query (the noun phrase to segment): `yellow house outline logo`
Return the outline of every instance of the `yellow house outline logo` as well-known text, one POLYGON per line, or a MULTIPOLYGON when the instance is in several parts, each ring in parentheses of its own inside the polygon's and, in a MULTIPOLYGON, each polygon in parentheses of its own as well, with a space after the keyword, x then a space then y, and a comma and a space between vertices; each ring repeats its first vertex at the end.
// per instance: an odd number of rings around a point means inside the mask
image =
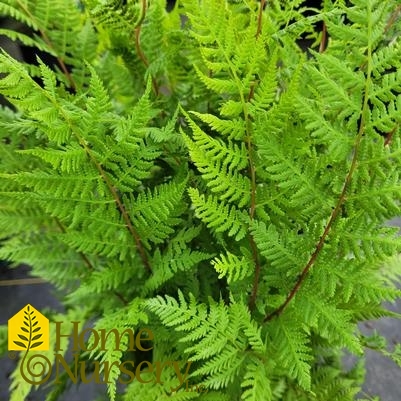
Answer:
POLYGON ((8 351, 45 351, 49 350, 49 320, 31 305, 28 304, 8 320, 8 351))
POLYGON ((143 383, 163 384, 162 375, 163 369, 168 368, 173 371, 178 382, 170 386, 170 391, 175 393, 181 388, 186 392, 209 392, 202 383, 189 383, 188 376, 192 361, 185 361, 185 373, 181 372, 181 361, 142 361, 138 364, 134 359, 110 362, 97 360, 93 362, 94 371, 91 367, 92 376, 88 379, 87 374, 86 360, 80 360, 80 351, 87 352, 97 350, 105 352, 109 349, 108 337, 115 340, 114 350, 120 351, 120 346, 123 336, 128 336, 127 348, 131 351, 148 351, 154 348, 143 344, 142 341, 150 341, 154 339, 152 331, 144 326, 137 331, 131 328, 113 328, 109 330, 90 328, 80 331, 81 321, 72 321, 72 333, 70 326, 68 333, 62 334, 61 330, 62 322, 55 322, 55 333, 54 333, 56 344, 54 348, 54 358, 47 353, 35 352, 39 351, 49 351, 50 323, 48 319, 31 305, 28 304, 8 320, 8 347, 10 360, 16 358, 16 351, 23 351, 19 366, 20 373, 24 381, 33 386, 38 386, 47 382, 53 373, 55 374, 55 384, 60 383, 59 375, 63 368, 65 374, 76 384, 79 380, 85 384, 93 381, 99 384, 109 384, 111 369, 117 368, 120 374, 116 380, 122 384, 128 384, 134 380, 143 383), (62 337, 70 338, 73 342, 73 365, 66 361, 63 353, 57 353, 64 350, 60 347, 60 341, 62 337), (87 333, 91 333, 94 339, 91 344, 85 340, 87 333), (154 373, 154 380, 140 376, 145 373, 154 373), (147 365, 147 369, 143 369, 143 365, 147 365))

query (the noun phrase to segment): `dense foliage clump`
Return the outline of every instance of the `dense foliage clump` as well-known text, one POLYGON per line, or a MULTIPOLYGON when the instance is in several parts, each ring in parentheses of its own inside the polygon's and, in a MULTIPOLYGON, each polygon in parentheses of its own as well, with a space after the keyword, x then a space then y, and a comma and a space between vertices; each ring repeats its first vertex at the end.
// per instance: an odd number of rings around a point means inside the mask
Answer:
MULTIPOLYGON (((4 52, 0 56, 0 92, 10 104, 0 110, 0 223, 0 258, 31 265, 33 274, 46 279, 66 294, 64 321, 95 322, 95 329, 116 330, 149 328, 155 335, 149 361, 192 360, 189 381, 205 391, 170 391, 178 385, 172 371, 165 370, 164 384, 146 385, 135 380, 120 388, 118 363, 131 358, 127 341, 120 344, 122 348, 81 353, 80 359, 109 362, 107 399, 153 401, 171 398, 179 400, 310 401, 355 400, 363 380, 363 363, 348 372, 340 363, 344 350, 362 357, 366 346, 380 350, 400 363, 400 347, 389 350, 379 337, 367 338, 357 329, 360 321, 396 315, 381 305, 400 296, 395 284, 400 274, 400 264, 395 262, 401 246, 397 230, 386 225, 389 219, 401 215, 401 37, 400 7, 397 0, 324 0, 321 9, 306 8, 303 1, 267 1, 179 0, 169 13, 164 1, 70 0, 1 0, 0 11, 27 27, 21 31, 2 29, 0 33, 35 49, 38 55, 34 64, 16 60, 4 52), (307 55, 297 44, 301 36, 312 43, 307 55), (51 56, 54 66, 41 61, 51 56)), ((32 388, 14 373, 12 399, 22 401, 32 388)), ((56 400, 69 379, 67 374, 52 386, 47 400, 56 400)))

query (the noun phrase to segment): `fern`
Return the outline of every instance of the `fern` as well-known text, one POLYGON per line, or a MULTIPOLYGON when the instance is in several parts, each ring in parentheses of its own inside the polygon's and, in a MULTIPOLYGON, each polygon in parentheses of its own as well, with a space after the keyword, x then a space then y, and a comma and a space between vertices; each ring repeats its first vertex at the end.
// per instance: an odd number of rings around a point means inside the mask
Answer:
POLYGON ((228 235, 231 236, 236 235, 236 239, 241 239, 245 234, 245 226, 243 222, 247 220, 247 216, 239 210, 234 207, 230 207, 222 202, 219 203, 216 199, 211 196, 207 199, 194 188, 189 188, 189 194, 194 204, 197 216, 205 222, 210 227, 215 228, 215 232, 223 232, 228 231, 228 235))
POLYGON ((200 233, 200 226, 198 227, 193 227, 179 231, 176 236, 172 238, 163 254, 157 249, 152 257, 151 264, 153 267, 153 274, 146 282, 144 286, 145 293, 153 291, 161 287, 172 278, 177 276, 177 272, 184 272, 191 273, 200 262, 210 259, 212 255, 204 252, 189 249, 186 245, 200 233))
POLYGON ((212 192, 221 193, 220 200, 227 200, 231 202, 238 201, 238 205, 241 207, 245 206, 249 201, 250 184, 249 179, 241 174, 240 170, 244 169, 247 165, 246 149, 244 145, 240 148, 234 144, 228 146, 207 135, 198 128, 193 121, 189 119, 189 123, 194 133, 194 141, 188 138, 184 137, 189 150, 190 155, 201 173, 203 178, 208 181, 207 185, 211 187, 212 192))
POLYGON ((231 253, 227 253, 227 255, 222 254, 219 258, 215 258, 212 262, 214 268, 219 274, 219 278, 227 276, 228 283, 238 281, 243 279, 250 274, 250 265, 252 262, 249 254, 247 259, 245 256, 239 257, 231 253))
POLYGON ((206 304, 197 305, 195 299, 191 297, 189 303, 184 299, 182 292, 179 296, 179 304, 174 298, 168 297, 164 300, 160 297, 154 300, 150 300, 148 304, 149 309, 157 314, 166 326, 173 327, 178 331, 191 332, 180 338, 181 342, 189 343, 185 351, 193 361, 205 360, 202 366, 193 372, 192 376, 207 375, 203 383, 212 389, 217 389, 226 387, 233 383, 241 367, 245 362, 247 342, 257 353, 264 349, 260 335, 260 331, 250 320, 249 312, 239 304, 232 304, 228 309, 222 302, 216 303, 210 299, 210 309, 206 310, 206 304))
POLYGON ((125 329, 129 328, 134 330, 141 323, 147 323, 147 317, 141 309, 141 300, 137 299, 124 309, 119 308, 117 311, 111 312, 108 316, 98 320, 94 328, 104 330, 108 333, 112 330, 116 330, 121 339, 117 348, 113 336, 108 336, 104 347, 107 351, 96 351, 94 335, 88 339, 88 349, 93 349, 90 354, 90 357, 98 360, 102 365, 102 370, 106 383, 108 383, 108 395, 111 401, 116 399, 117 383, 120 373, 119 364, 124 354, 128 348, 128 334, 125 334, 125 329))
MULTIPOLYGON (((0 33, 38 53, 33 62, 17 61, 2 50, 0 57, 0 92, 7 104, 0 108, 0 257, 15 266, 22 263, 32 266, 32 275, 45 278, 59 290, 66 310, 64 320, 76 319, 96 330, 139 330, 146 327, 154 334, 150 351, 133 355, 125 337, 117 350, 108 336, 106 349, 96 346, 96 334, 84 340, 90 351, 77 350, 76 361, 106 378, 108 400, 224 400, 265 401, 354 400, 364 381, 364 349, 372 347, 399 364, 399 344, 390 349, 380 337, 367 338, 359 331, 360 322, 383 317, 400 317, 386 306, 400 297, 400 231, 387 222, 400 215, 401 119, 400 9, 396 0, 324 1, 320 8, 308 7, 304 1, 180 0, 167 12, 164 0, 142 1, 3 0, 0 4, 0 13, 19 22, 21 29, 0 29, 0 33), (140 376, 153 384, 128 379, 119 369, 126 360, 137 365, 145 359, 140 376), (340 360, 346 351, 359 358, 354 368, 347 371, 340 360), (172 360, 189 369, 183 382, 171 366, 172 360), (299 46, 300 37, 311 41, 306 53, 299 46), (158 363, 170 368, 157 373, 158 363)), ((11 399, 25 399, 33 387, 22 381, 17 368, 12 375, 11 399)), ((64 373, 48 395, 47 401, 56 401, 66 389, 70 377, 64 373)))

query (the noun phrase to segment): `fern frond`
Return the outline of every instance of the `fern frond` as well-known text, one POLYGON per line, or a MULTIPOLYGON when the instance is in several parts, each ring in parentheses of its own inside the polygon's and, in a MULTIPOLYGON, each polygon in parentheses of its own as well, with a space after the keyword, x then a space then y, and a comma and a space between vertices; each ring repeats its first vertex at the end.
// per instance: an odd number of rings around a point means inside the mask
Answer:
POLYGON ((354 334, 356 328, 355 324, 351 321, 351 314, 337 306, 332 304, 327 300, 321 299, 317 297, 309 291, 304 298, 299 300, 299 307, 303 308, 303 315, 307 322, 312 327, 319 327, 319 331, 320 335, 340 347, 346 347, 352 352, 360 355, 362 352, 362 348, 360 343, 354 334))
POLYGON ((152 270, 152 275, 146 282, 143 288, 144 292, 147 293, 159 288, 165 283, 173 278, 177 272, 189 272, 202 261, 210 259, 213 255, 208 253, 189 249, 187 244, 191 241, 200 233, 200 227, 195 227, 187 229, 182 229, 176 236, 171 239, 165 252, 162 253, 157 249, 151 260, 152 270))
POLYGON ((254 220, 251 225, 251 231, 256 244, 261 253, 269 262, 273 267, 280 270, 281 272, 287 276, 299 274, 299 266, 306 262, 309 257, 309 251, 313 244, 307 242, 305 243, 303 238, 296 234, 291 234, 289 231, 284 234, 280 234, 272 223, 267 228, 265 223, 254 220), (296 248, 296 253, 293 252, 296 248))
POLYGON ((207 198, 196 189, 194 188, 189 188, 188 192, 195 209, 196 216, 202 220, 208 227, 213 229, 216 233, 227 232, 229 236, 235 236, 236 240, 242 239, 246 234, 247 229, 246 224, 248 220, 248 216, 246 213, 239 210, 234 206, 231 207, 223 202, 219 202, 215 197, 211 196, 207 198))
POLYGON ((127 204, 127 210, 145 245, 148 245, 150 241, 156 243, 160 243, 167 237, 174 232, 173 227, 181 221, 177 216, 180 214, 182 199, 186 184, 186 180, 179 182, 172 182, 155 187, 152 192, 149 190, 139 194, 136 198, 132 197, 124 197, 124 203, 127 204))
MULTIPOLYGON (((79 354, 75 362, 90 361, 108 384, 106 399, 132 401, 190 400, 209 401, 350 401, 356 397, 363 380, 362 363, 347 371, 342 364, 343 349, 359 356, 369 346, 400 363, 400 347, 390 351, 377 338, 367 339, 357 330, 362 320, 401 316, 385 305, 401 297, 396 285, 400 278, 398 229, 388 228, 388 221, 401 214, 401 73, 401 22, 397 0, 324 0, 319 8, 307 6, 306 1, 180 0, 167 12, 165 0, 2 0, 0 12, 19 26, 0 30, 7 38, 45 54, 30 64, 0 52, 0 93, 7 105, 0 108, 0 257, 16 266, 22 263, 32 266, 32 275, 42 277, 64 292, 67 314, 56 319, 85 322, 95 322, 94 330, 113 331, 116 335, 148 325, 154 335, 150 353, 133 355, 127 333, 116 348, 112 332, 104 350, 96 346, 96 332, 86 343, 90 350, 79 354), (121 363, 135 362, 134 372, 144 356, 140 376, 154 385, 146 385, 121 371, 121 363), (187 358, 187 371, 180 381, 176 373, 187 358), (300 37, 312 42, 305 52, 300 37), (125 394, 116 394, 120 384, 124 386, 125 394), (73 305, 85 305, 78 312, 73 305)), ((25 399, 32 387, 22 384, 17 368, 12 377, 13 399, 25 399)), ((56 401, 70 379, 65 373, 47 395, 47 401, 56 401)), ((0 349, 5 351, 4 332, 0 327, 0 349)), ((69 349, 66 335, 61 339, 63 350, 69 349)))
POLYGON ((313 387, 313 391, 316 395, 316 399, 320 401, 330 400, 343 401, 353 401, 360 390, 360 386, 355 379, 342 376, 340 369, 325 367, 319 369, 316 373, 316 382, 313 387))
MULTIPOLYGON (((344 227, 344 231, 341 236, 341 246, 345 253, 350 254, 350 253, 358 259, 365 259, 371 262, 386 259, 387 257, 395 254, 401 250, 401 246, 400 239, 395 236, 399 229, 394 229, 384 228, 375 230, 372 228, 369 233, 361 233, 362 222, 349 220, 347 219, 342 223, 350 226, 348 227, 353 229, 351 233, 348 229, 344 227)), ((365 231, 366 227, 362 230, 365 231)))
POLYGON ((222 254, 212 260, 212 264, 217 273, 219 273, 219 278, 226 277, 228 283, 234 282, 242 280, 246 277, 249 277, 251 273, 251 266, 253 266, 253 261, 250 255, 239 257, 229 252, 225 253, 227 254, 222 254))
POLYGON ((202 121, 206 123, 214 130, 220 134, 222 134, 230 139, 240 140, 244 139, 244 135, 246 131, 245 122, 244 120, 238 118, 236 119, 221 119, 213 115, 209 114, 203 114, 195 112, 190 112, 197 117, 202 121))
POLYGON ((358 118, 362 100, 362 92, 364 81, 362 73, 354 73, 344 66, 339 67, 336 59, 332 58, 328 55, 317 56, 319 60, 319 69, 313 67, 309 67, 309 71, 315 87, 318 92, 324 94, 325 99, 330 105, 331 112, 338 113, 338 119, 342 120, 347 118, 354 119, 358 118))
POLYGON ((272 105, 275 100, 277 100, 279 88, 278 87, 277 68, 278 56, 276 50, 270 57, 269 63, 266 69, 265 73, 263 77, 258 84, 251 102, 256 109, 261 111, 266 110, 272 105))
POLYGON ((195 66, 195 70, 199 78, 206 87, 211 90, 219 94, 223 94, 234 95, 236 94, 238 90, 237 85, 235 81, 229 79, 217 78, 211 78, 206 74, 202 72, 195 66))
MULTIPOLYGON (((50 47, 39 37, 33 38, 23 33, 12 30, 11 29, 1 28, 0 31, 0 35, 5 36, 14 41, 19 42, 29 47, 33 47, 45 52, 49 53, 51 55, 55 56, 56 54, 54 50, 50 47)), ((1 8, 5 4, 1 4, 0 7, 1 8)))
POLYGON ((140 2, 130 2, 126 3, 119 0, 109 0, 105 1, 91 0, 85 0, 84 3, 93 21, 114 35, 129 35, 130 33, 140 21, 143 18, 141 6, 140 2))
POLYGON ((229 344, 214 357, 209 361, 203 364, 202 368, 197 369, 192 375, 208 375, 207 379, 203 380, 204 385, 210 388, 218 390, 226 387, 233 383, 240 370, 241 366, 244 362, 245 358, 234 345, 229 344))
POLYGON ((113 290, 120 288, 128 281, 132 275, 133 271, 131 267, 120 263, 111 261, 111 262, 104 266, 100 267, 92 273, 90 280, 83 280, 80 284, 79 288, 70 295, 71 299, 75 299, 84 298, 85 294, 90 291, 93 295, 100 294, 103 296, 108 292, 113 293, 113 290))
POLYGON ((124 354, 129 348, 129 343, 130 335, 126 330, 128 327, 133 333, 140 323, 147 323, 148 319, 146 314, 143 310, 143 301, 137 298, 124 308, 120 308, 116 311, 108 313, 107 317, 101 318, 95 323, 94 330, 104 330, 105 333, 114 333, 113 335, 108 334, 105 342, 102 346, 102 350, 99 351, 95 345, 96 340, 94 335, 89 336, 87 348, 92 350, 89 357, 98 360, 101 367, 100 373, 103 373, 105 383, 107 383, 107 391, 110 401, 116 400, 117 390, 117 381, 121 373, 119 366, 124 354))
POLYGON ((270 378, 268 376, 269 372, 264 365, 259 359, 251 358, 251 359, 246 366, 246 372, 244 376, 244 380, 242 381, 241 386, 244 390, 240 398, 245 401, 270 401, 274 399, 273 397, 270 378))
POLYGON ((221 105, 220 112, 221 116, 236 118, 240 116, 240 115, 243 111, 243 106, 242 102, 229 99, 229 100, 225 102, 221 105))
POLYGON ((44 93, 38 90, 39 86, 30 76, 27 68, 23 65, 17 62, 10 56, 3 52, 0 56, 0 71, 5 74, 0 81, 0 89, 4 95, 22 111, 36 111, 40 110, 40 106, 46 105, 49 103, 48 99, 44 93))
POLYGON ((399 65, 401 54, 401 44, 399 38, 395 42, 390 45, 376 50, 372 57, 372 63, 374 78, 379 79, 382 75, 384 73, 391 70, 395 65, 399 65))
POLYGON ((231 202, 237 201, 240 207, 246 206, 250 199, 250 181, 248 177, 243 175, 240 171, 246 167, 248 163, 246 149, 244 144, 240 147, 234 143, 229 143, 228 146, 223 142, 209 136, 200 129, 193 121, 189 120, 190 125, 193 131, 193 140, 183 134, 190 153, 191 158, 195 163, 203 178, 212 191, 218 193, 221 200, 227 200, 231 202))
POLYGON ((276 347, 277 357, 280 364, 286 371, 290 377, 294 378, 306 390, 311 389, 311 363, 312 359, 311 350, 307 334, 300 324, 294 324, 294 320, 290 320, 283 315, 271 323, 269 331, 272 343, 276 347))
POLYGON ((81 58, 71 56, 79 52, 88 61, 92 61, 94 57, 93 46, 92 51, 84 44, 96 43, 96 37, 95 32, 92 26, 88 24, 78 4, 72 0, 37 1, 33 0, 28 3, 11 0, 7 0, 6 3, 1 5, 3 14, 16 19, 26 25, 33 28, 35 32, 33 41, 21 34, 13 39, 18 39, 30 46, 34 45, 43 50, 57 59, 58 68, 57 75, 62 81, 73 90, 77 90, 77 84, 81 87, 84 83, 82 78, 85 76, 85 66, 81 65, 81 58), (68 71, 67 63, 73 71, 68 71), (78 77, 73 77, 76 72, 78 77), (51 8, 51 13, 47 12, 51 8), (80 39, 85 39, 81 43, 80 39), (68 12, 64 11, 68 8, 68 12))
POLYGON ((302 205, 304 214, 315 221, 320 220, 323 216, 327 216, 334 203, 333 197, 324 192, 324 183, 319 183, 318 175, 318 161, 313 151, 307 159, 308 150, 305 150, 305 157, 301 166, 298 159, 297 163, 289 158, 284 145, 280 145, 274 137, 270 137, 269 143, 258 143, 259 154, 270 179, 276 182, 279 188, 283 191, 283 196, 287 197, 287 203, 292 207, 299 207, 302 205))
POLYGON ((0 13, 5 16, 9 16, 14 19, 25 24, 29 27, 33 28, 36 31, 40 30, 35 20, 33 19, 26 12, 26 11, 22 9, 18 6, 17 2, 13 0, 5 0, 0 3, 0 13))
POLYGON ((39 158, 52 165, 53 169, 59 170, 68 174, 80 171, 80 170, 87 160, 87 157, 78 144, 71 144, 64 147, 60 147, 60 149, 51 149, 53 150, 39 148, 20 150, 19 153, 24 154, 28 154, 39 157, 39 158))
MULTIPOLYGON (((61 235, 49 233, 45 235, 38 229, 36 233, 20 237, 15 236, 2 245, 0 249, 0 258, 3 260, 11 260, 18 264, 25 264, 33 267, 32 273, 34 276, 45 277, 48 282, 52 283, 56 288, 67 289, 75 288, 77 278, 83 279, 90 273, 82 258, 77 252, 70 248, 64 243, 61 235), (49 249, 53 250, 49 255, 49 249)), ((26 229, 27 220, 25 220, 25 231, 26 229)), ((33 229, 33 225, 29 228, 33 229)))
POLYGON ((305 99, 302 96, 297 103, 297 108, 299 111, 300 115, 306 123, 305 128, 311 132, 311 135, 315 138, 316 143, 324 145, 327 149, 328 159, 334 162, 341 160, 341 155, 349 153, 352 150, 353 140, 348 129, 344 127, 343 121, 336 119, 335 121, 325 118, 323 109, 317 109, 317 102, 313 100, 305 99))
POLYGON ((191 361, 204 361, 201 366, 192 373, 192 377, 207 375, 203 383, 209 388, 217 389, 226 387, 233 382, 246 358, 245 351, 248 341, 254 349, 260 351, 264 349, 259 330, 251 320, 248 310, 235 303, 227 307, 222 301, 218 303, 209 298, 209 306, 202 304, 197 305, 195 298, 190 293, 189 302, 185 300, 184 296, 180 291, 178 295, 179 301, 169 296, 155 298, 148 301, 148 308, 158 316, 166 326, 171 327, 180 332, 189 332, 179 341, 188 344, 185 349, 185 353, 189 354, 191 361))

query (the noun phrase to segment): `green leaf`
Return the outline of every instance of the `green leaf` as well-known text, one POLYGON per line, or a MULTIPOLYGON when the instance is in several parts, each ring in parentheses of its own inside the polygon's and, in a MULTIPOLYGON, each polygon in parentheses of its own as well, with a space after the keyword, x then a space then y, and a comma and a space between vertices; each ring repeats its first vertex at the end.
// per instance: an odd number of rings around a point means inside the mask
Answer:
POLYGON ((26 349, 28 347, 26 345, 21 342, 17 341, 13 341, 15 344, 26 349))

